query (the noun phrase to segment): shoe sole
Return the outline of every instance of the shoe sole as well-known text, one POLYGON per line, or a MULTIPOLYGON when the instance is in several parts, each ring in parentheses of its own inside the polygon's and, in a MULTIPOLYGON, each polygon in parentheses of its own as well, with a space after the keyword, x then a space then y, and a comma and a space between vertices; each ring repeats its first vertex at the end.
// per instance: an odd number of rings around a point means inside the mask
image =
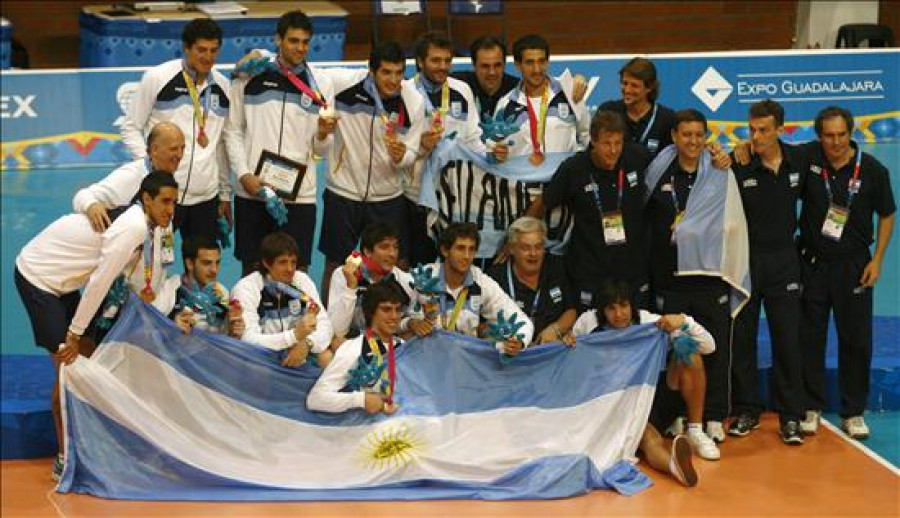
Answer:
POLYGON ((792 445, 795 446, 804 444, 804 441, 802 437, 798 437, 788 438, 782 437, 782 442, 788 445, 792 445))
POLYGON ((698 477, 692 463, 692 449, 687 439, 679 435, 673 443, 673 454, 675 458, 675 463, 676 467, 679 471, 681 476, 676 475, 676 478, 687 487, 693 487, 697 485, 698 481, 698 477))
POLYGON ((868 439, 869 435, 870 434, 851 434, 845 430, 844 431, 845 434, 852 439, 860 441, 868 439))

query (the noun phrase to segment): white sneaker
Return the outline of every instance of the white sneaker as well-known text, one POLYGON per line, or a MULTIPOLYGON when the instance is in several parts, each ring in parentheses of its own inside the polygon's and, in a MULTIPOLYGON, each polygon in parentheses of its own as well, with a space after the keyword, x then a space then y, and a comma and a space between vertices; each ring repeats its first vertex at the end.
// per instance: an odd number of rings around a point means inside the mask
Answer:
POLYGON ((863 415, 851 417, 842 421, 842 429, 852 438, 858 440, 864 440, 868 438, 869 434, 869 429, 864 420, 863 415))
POLYGON ((689 429, 686 435, 688 441, 693 451, 702 458, 708 460, 720 460, 720 452, 714 441, 705 433, 701 430, 697 429, 689 429))
POLYGON ((673 441, 671 451, 669 466, 669 471, 679 482, 688 487, 695 487, 698 481, 698 477, 692 463, 692 455, 691 446, 686 436, 682 435, 677 435, 673 441))
POLYGON ((670 437, 676 437, 685 433, 686 431, 686 417, 677 417, 665 431, 663 436, 670 437))
POLYGON ((713 440, 717 443, 721 443, 724 442, 726 436, 722 421, 707 421, 706 426, 706 434, 713 440))
POLYGON ((801 421, 800 428, 803 434, 808 435, 813 435, 816 433, 819 426, 821 416, 821 412, 816 410, 807 410, 805 414, 805 419, 801 421))

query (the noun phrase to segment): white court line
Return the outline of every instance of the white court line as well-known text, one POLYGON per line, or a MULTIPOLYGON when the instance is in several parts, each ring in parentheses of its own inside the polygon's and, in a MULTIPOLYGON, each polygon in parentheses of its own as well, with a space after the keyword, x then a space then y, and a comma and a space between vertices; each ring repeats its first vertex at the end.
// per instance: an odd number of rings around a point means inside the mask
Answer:
POLYGON ((859 441, 851 438, 842 431, 836 426, 823 417, 821 417, 820 424, 826 427, 838 436, 860 451, 888 469, 897 476, 900 477, 900 469, 863 444, 859 441))
POLYGON ((47 492, 46 497, 51 504, 55 510, 58 516, 62 518, 66 518, 65 514, 55 502, 51 495, 55 493, 55 488, 47 492))

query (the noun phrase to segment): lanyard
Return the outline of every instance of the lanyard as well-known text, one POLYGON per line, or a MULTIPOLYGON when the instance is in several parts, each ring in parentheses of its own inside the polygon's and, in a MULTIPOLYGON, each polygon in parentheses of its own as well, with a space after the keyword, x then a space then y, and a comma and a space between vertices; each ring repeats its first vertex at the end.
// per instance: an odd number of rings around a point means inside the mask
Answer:
MULTIPOLYGON (((516 300, 515 289, 512 270, 511 261, 507 261, 507 277, 510 297, 514 300, 516 300)), ((540 298, 540 285, 539 283, 535 291, 535 295, 532 304, 531 310, 528 315, 530 319, 536 312, 540 298)))
POLYGON ((548 106, 548 95, 549 85, 545 85, 541 97, 540 111, 539 116, 535 113, 530 97, 524 90, 529 119, 530 130, 534 154, 538 155, 542 154, 542 143, 544 139, 546 121, 548 106))
MULTIPOLYGON (((603 210, 599 186, 594 179, 592 173, 589 173, 591 181, 592 191, 594 195, 596 205, 600 213, 601 219, 603 218, 603 210)), ((624 182, 624 169, 620 168, 618 173, 617 202, 616 210, 621 210, 623 196, 624 182)), ((673 184, 673 190, 674 188, 674 182, 673 184)))
POLYGON ((418 90, 422 93, 426 103, 426 115, 431 115, 436 112, 439 114, 438 118, 445 116, 449 109, 449 98, 450 96, 449 81, 445 81, 440 85, 441 93, 441 106, 436 110, 430 98, 430 93, 435 93, 437 86, 424 76, 417 74, 415 78, 415 82, 418 90))
POLYGON ((654 106, 650 120, 649 120, 645 129, 638 142, 642 144, 644 143, 655 121, 657 114, 658 108, 658 104, 654 103, 654 106))
POLYGON ((383 102, 371 75, 368 75, 364 81, 364 88, 368 94, 372 97, 375 104, 376 111, 379 115, 388 133, 393 133, 397 127, 402 127, 405 121, 404 112, 404 104, 402 98, 400 100, 400 106, 396 115, 396 120, 392 120, 394 114, 388 115, 383 102))
MULTIPOLYGON (((467 286, 461 292, 458 298, 457 298, 449 319, 446 326, 446 329, 452 331, 456 331, 457 320, 466 301, 469 289, 467 286)), ((445 314, 445 301, 446 293, 441 293, 441 313, 445 314)))
POLYGON ((308 85, 301 79, 289 68, 279 61, 279 65, 281 72, 285 75, 292 85, 303 93, 309 96, 315 103, 327 108, 327 104, 324 98, 319 91, 316 84, 311 70, 307 69, 307 75, 310 85, 308 85))
MULTIPOLYGON (((395 368, 395 352, 394 348, 393 337, 391 337, 388 342, 387 346, 388 352, 388 363, 387 367, 388 385, 386 389, 387 403, 392 405, 392 396, 394 392, 394 388, 396 379, 395 368)), ((378 343, 371 328, 366 329, 366 337, 372 352, 383 364, 383 356, 378 343)), ((385 376, 383 371, 382 378, 385 376)))
MULTIPOLYGON (((670 181, 672 189, 670 190, 671 194, 672 200, 675 210, 676 217, 681 211, 679 203, 678 203, 676 186, 675 179, 676 175, 673 171, 670 181)), ((690 191, 688 191, 688 196, 690 195, 690 191)), ((692 185, 693 181, 689 184, 692 185)), ((693 176, 692 174, 688 176, 693 176)), ((687 203, 685 201, 685 206, 687 203)))
POLYGON ((205 126, 208 116, 210 105, 211 91, 213 82, 211 73, 208 77, 208 85, 202 95, 204 99, 202 111, 201 112, 200 94, 198 94, 197 86, 186 68, 183 68, 182 73, 184 79, 193 105, 193 111, 194 119, 198 127, 198 141, 201 137, 205 137, 205 126))
MULTIPOLYGON (((858 192, 859 188, 858 180, 860 175, 861 156, 862 152, 857 150, 853 176, 848 183, 847 209, 851 206, 853 199, 858 192)), ((830 182, 830 176, 826 168, 822 168, 822 173, 827 193, 828 201, 829 205, 831 205, 833 200, 833 195, 830 182)))

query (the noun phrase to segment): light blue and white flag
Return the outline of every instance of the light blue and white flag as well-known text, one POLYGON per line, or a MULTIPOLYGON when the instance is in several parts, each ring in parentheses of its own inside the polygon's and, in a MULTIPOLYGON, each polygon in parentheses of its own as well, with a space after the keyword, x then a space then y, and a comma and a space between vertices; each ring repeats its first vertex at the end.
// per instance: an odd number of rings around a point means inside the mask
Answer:
MULTIPOLYGON (((504 242, 509 225, 524 214, 531 201, 542 192, 542 185, 550 180, 562 162, 574 154, 570 152, 546 152, 544 162, 537 166, 530 163, 527 156, 515 156, 500 164, 489 163, 485 155, 476 152, 452 139, 444 139, 429 155, 422 173, 419 204, 434 210, 428 224, 439 230, 454 222, 476 222, 482 240, 476 257, 492 258, 504 242)), ((544 216, 548 226, 547 247, 555 253, 561 253, 574 221, 570 213, 561 206, 544 216)))
MULTIPOLYGON (((675 275, 709 275, 719 277, 731 286, 730 306, 732 317, 736 316, 750 296, 751 285, 749 265, 749 238, 740 193, 732 171, 718 170, 712 163, 710 154, 705 148, 701 156, 696 180, 692 188, 683 216, 674 233, 678 256, 678 270, 675 275)), ((648 167, 645 179, 647 198, 652 193, 662 176, 677 157, 677 148, 673 143, 661 151, 648 167)))
POLYGON ((245 343, 200 332, 185 336, 159 313, 132 297, 121 318, 91 359, 81 358, 63 370, 62 382, 68 458, 58 491, 121 499, 164 500, 408 500, 431 499, 534 499, 568 497, 599 488, 614 488, 629 495, 648 487, 651 481, 633 466, 635 452, 648 417, 658 375, 666 356, 666 338, 656 327, 643 326, 588 336, 572 349, 554 345, 526 350, 510 364, 501 365, 491 343, 443 332, 398 348, 395 401, 400 409, 394 416, 370 416, 359 410, 337 415, 312 412, 305 407, 306 397, 320 371, 316 367, 282 368, 273 353, 245 343))

